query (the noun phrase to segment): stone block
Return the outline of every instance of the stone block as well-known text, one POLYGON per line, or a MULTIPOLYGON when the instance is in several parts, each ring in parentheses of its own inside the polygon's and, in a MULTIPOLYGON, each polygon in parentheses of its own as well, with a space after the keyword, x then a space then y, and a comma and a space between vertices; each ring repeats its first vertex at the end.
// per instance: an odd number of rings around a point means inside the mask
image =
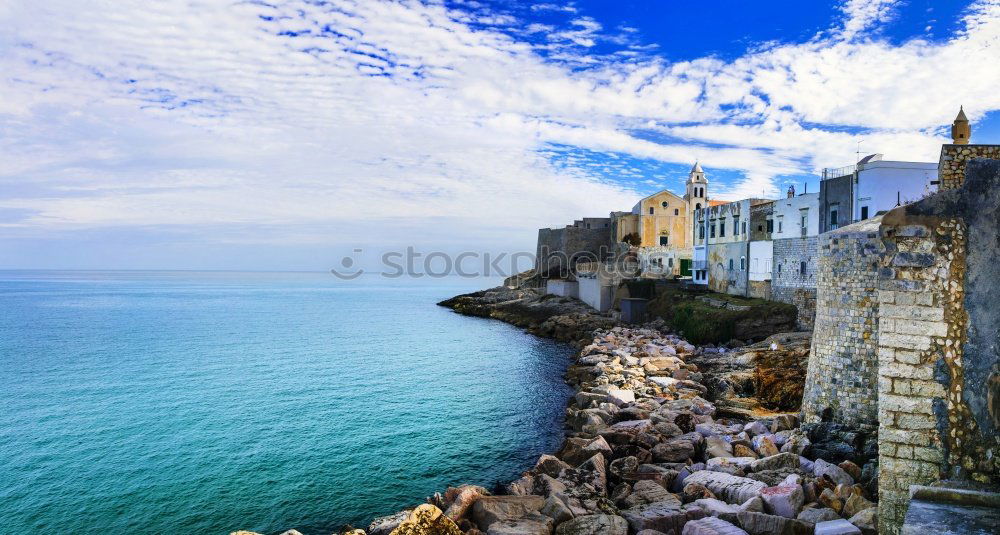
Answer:
POLYGON ((769 512, 776 515, 788 518, 796 518, 804 503, 804 493, 801 485, 795 485, 793 486, 785 486, 767 487, 761 491, 761 497, 765 503, 769 512))
POLYGON ((702 485, 710 490, 719 498, 731 504, 741 504, 754 497, 758 496, 761 490, 767 486, 765 483, 747 478, 732 475, 720 472, 702 470, 689 475, 685 480, 685 484, 696 483, 702 485))
POLYGON ((846 520, 841 519, 821 522, 815 525, 815 535, 862 535, 861 530, 846 520))
POLYGON ((687 523, 683 528, 682 535, 748 535, 746 531, 730 523, 715 517, 707 517, 702 519, 692 521, 687 523))

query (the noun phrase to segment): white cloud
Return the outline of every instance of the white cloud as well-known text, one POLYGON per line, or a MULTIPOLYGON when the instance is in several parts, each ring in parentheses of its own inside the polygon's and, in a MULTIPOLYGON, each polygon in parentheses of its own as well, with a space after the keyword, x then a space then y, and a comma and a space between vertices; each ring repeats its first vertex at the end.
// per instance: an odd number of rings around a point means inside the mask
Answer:
POLYGON ((778 193, 777 177, 851 163, 858 137, 842 127, 864 127, 865 150, 901 159, 934 160, 942 129, 961 101, 973 119, 1000 106, 1000 71, 988 68, 1000 46, 1000 1, 979 1, 969 9, 962 32, 945 42, 910 41, 896 46, 870 36, 897 9, 896 2, 845 3, 843 27, 805 43, 771 45, 727 62, 713 57, 671 64, 650 54, 652 44, 628 43, 633 57, 599 56, 589 52, 598 41, 616 42, 597 21, 575 12, 568 27, 521 26, 507 14, 452 12, 441 5, 381 1, 285 4, 278 6, 191 1, 182 3, 115 2, 77 10, 72 2, 23 3, 0 12, 0 84, 5 98, 0 101, 0 208, 30 215, 25 219, 0 220, 0 233, 107 226, 243 226, 250 235, 259 226, 288 229, 287 240, 317 235, 303 228, 343 228, 328 243, 356 241, 355 233, 417 237, 447 226, 458 243, 530 241, 536 228, 630 207, 639 194, 601 177, 601 165, 554 166, 541 149, 551 143, 680 163, 700 159, 706 167, 742 171, 741 183, 713 182, 713 192, 730 197, 778 193), (543 43, 517 40, 526 33, 549 34, 543 43), (659 143, 635 134, 636 129, 665 136, 659 143), (514 25, 507 33, 470 25, 514 25))

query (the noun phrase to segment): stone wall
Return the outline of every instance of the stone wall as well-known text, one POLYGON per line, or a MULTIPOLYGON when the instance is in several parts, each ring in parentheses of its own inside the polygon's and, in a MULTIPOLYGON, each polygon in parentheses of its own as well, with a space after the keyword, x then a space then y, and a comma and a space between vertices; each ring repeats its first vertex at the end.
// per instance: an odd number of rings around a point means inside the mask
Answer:
POLYGON ((708 244, 709 288, 715 292, 747 296, 748 270, 748 242, 739 242, 708 244), (742 270, 740 263, 742 257, 743 261, 742 270))
POLYGON ((563 277, 569 274, 572 267, 579 262, 593 262, 607 259, 612 253, 612 228, 584 228, 573 226, 558 229, 539 229, 536 250, 536 270, 542 278, 555 277, 563 277))
POLYGON ((898 534, 907 508, 909 485, 926 485, 946 478, 1000 484, 1000 352, 996 332, 1000 316, 996 304, 1000 297, 1000 251, 997 223, 1000 218, 1000 161, 974 160, 963 164, 964 182, 950 178, 947 191, 893 211, 884 216, 881 232, 887 251, 879 276, 879 359, 880 533, 898 534))
POLYGON ((951 145, 942 145, 938 171, 939 189, 943 191, 958 188, 963 182, 965 175, 966 162, 975 158, 1000 159, 1000 145, 951 145))
POLYGON ((885 253, 879 234, 880 218, 874 218, 820 236, 815 325, 802 406, 803 418, 810 422, 830 419, 871 431, 877 424, 878 332, 878 303, 877 286, 879 262, 885 253))
POLYGON ((773 261, 771 291, 773 300, 796 305, 798 309, 798 320, 799 328, 804 330, 813 329, 816 306, 816 271, 818 252, 818 237, 813 237, 778 239, 773 241, 773 261), (806 262, 806 271, 804 276, 801 272, 801 262, 806 262))

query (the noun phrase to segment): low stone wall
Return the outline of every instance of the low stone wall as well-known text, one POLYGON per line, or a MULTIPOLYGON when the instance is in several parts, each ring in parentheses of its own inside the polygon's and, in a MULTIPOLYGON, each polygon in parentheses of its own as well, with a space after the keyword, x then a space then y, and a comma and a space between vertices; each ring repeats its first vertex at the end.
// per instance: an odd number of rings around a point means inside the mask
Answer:
POLYGON ((879 262, 884 253, 879 233, 880 218, 874 218, 822 235, 819 242, 820 253, 818 270, 815 329, 802 407, 804 421, 817 422, 826 419, 869 430, 877 426, 878 310, 877 283, 879 262))
POLYGON ((958 188, 962 183, 966 174, 966 163, 974 158, 1000 159, 1000 145, 978 145, 974 144, 964 145, 947 144, 942 146, 938 171, 939 187, 941 191, 958 188))

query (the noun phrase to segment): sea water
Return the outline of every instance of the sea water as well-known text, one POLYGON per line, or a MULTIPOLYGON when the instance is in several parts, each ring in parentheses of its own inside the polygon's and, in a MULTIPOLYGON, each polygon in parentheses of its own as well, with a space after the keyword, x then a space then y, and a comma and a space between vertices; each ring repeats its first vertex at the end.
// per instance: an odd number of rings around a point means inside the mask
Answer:
POLYGON ((465 279, 391 281, 366 277, 344 282, 326 274, 143 272, 46 272, 0 271, 0 530, 8 534, 25 532, 223 534, 238 528, 270 533, 296 528, 306 535, 329 534, 348 522, 361 527, 374 516, 421 504, 426 496, 458 483, 475 483, 489 487, 530 467, 539 454, 559 447, 564 406, 571 392, 561 379, 572 350, 567 346, 536 338, 502 322, 461 316, 434 304, 439 300, 497 282, 465 279))

